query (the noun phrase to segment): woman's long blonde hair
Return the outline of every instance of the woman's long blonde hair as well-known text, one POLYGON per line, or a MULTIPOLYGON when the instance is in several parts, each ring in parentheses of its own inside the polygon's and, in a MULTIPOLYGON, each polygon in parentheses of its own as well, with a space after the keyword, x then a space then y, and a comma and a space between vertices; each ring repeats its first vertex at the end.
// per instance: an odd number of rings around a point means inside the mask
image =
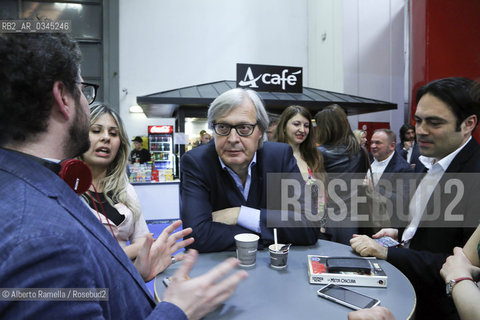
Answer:
MULTIPOLYGON (((120 139, 120 145, 116 156, 112 162, 107 168, 106 176, 102 182, 104 195, 108 202, 112 205, 120 203, 124 204, 129 209, 132 211, 135 221, 140 215, 140 207, 137 201, 131 198, 127 193, 128 178, 126 172, 126 168, 128 160, 130 142, 128 138, 122 121, 117 112, 108 106, 100 103, 90 107, 90 125, 93 125, 102 115, 107 114, 111 115, 118 127, 118 131, 120 139)), ((79 159, 84 160, 82 155, 79 159)))

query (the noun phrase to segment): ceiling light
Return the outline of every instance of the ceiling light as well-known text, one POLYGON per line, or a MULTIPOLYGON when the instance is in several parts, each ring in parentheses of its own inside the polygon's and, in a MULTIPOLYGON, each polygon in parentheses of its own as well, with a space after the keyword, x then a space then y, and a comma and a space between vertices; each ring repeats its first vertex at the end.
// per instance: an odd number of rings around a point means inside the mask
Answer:
POLYGON ((138 105, 132 105, 131 107, 130 105, 129 112, 132 113, 143 113, 143 109, 138 105))

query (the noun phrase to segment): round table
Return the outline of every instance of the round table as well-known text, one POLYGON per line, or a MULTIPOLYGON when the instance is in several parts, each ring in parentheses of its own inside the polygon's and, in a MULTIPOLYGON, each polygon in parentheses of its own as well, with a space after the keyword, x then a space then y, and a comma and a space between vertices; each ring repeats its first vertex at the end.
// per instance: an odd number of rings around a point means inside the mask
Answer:
MULTIPOLYGON (((231 298, 213 312, 207 315, 204 319, 323 319, 327 320, 340 319, 345 320, 351 309, 318 296, 316 291, 325 285, 310 284, 308 280, 307 257, 310 254, 329 256, 357 256, 349 246, 323 240, 319 240, 315 246, 291 246, 289 254, 287 268, 278 270, 269 266, 270 260, 268 250, 257 251, 256 266, 246 269, 250 276, 241 283, 231 298)), ((414 290, 410 282, 401 272, 388 262, 379 260, 380 265, 388 276, 388 288, 361 287, 351 286, 347 288, 380 300, 380 305, 387 307, 394 315, 396 320, 409 319, 413 316, 416 303, 416 298, 414 290)), ((204 273, 228 257, 236 257, 236 252, 201 253, 190 275, 194 277, 204 273)), ((165 288, 162 282, 163 278, 173 275, 180 263, 171 266, 155 278, 154 290, 157 297, 161 297, 165 288)))

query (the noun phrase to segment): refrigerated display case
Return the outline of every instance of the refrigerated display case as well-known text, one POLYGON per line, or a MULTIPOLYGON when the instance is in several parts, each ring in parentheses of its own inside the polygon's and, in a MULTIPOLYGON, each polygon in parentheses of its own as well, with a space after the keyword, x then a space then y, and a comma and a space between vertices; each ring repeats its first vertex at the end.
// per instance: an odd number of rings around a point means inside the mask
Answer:
POLYGON ((167 174, 170 169, 173 176, 177 176, 175 161, 173 134, 173 126, 169 125, 153 125, 148 127, 148 135, 149 149, 152 156, 152 161, 157 171, 158 169, 161 175, 162 173, 167 174))
POLYGON ((185 127, 184 131, 187 139, 187 143, 185 145, 185 151, 188 151, 192 149, 201 144, 201 132, 208 132, 211 136, 211 132, 208 127, 208 121, 206 118, 194 117, 185 118, 185 127))

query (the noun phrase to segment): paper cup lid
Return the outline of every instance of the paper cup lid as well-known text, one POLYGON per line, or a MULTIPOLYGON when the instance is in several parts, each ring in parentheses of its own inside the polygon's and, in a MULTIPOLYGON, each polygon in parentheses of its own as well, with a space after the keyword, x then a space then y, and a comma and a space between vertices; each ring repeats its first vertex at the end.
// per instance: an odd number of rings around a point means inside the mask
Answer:
POLYGON ((259 236, 255 234, 249 233, 241 233, 243 234, 238 234, 234 236, 234 239, 238 241, 244 242, 248 242, 255 241, 259 240, 259 236))

